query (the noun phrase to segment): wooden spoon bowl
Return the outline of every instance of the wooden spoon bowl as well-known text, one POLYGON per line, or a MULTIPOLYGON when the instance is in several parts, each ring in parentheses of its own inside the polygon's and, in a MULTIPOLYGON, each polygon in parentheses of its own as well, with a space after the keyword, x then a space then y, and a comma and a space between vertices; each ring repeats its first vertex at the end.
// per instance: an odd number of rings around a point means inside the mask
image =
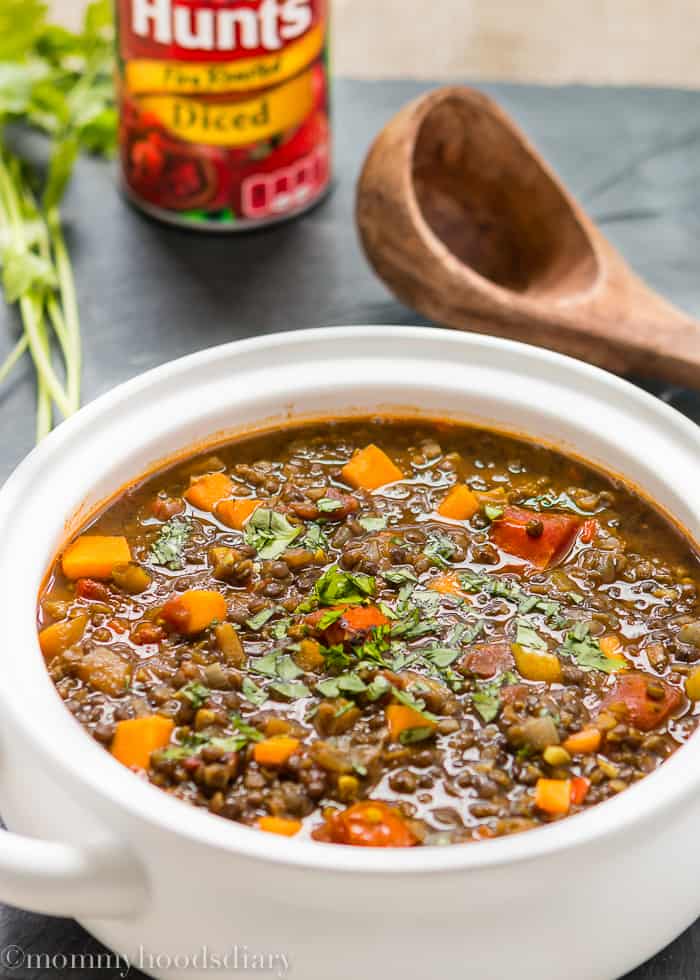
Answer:
POLYGON ((405 107, 384 129, 370 151, 359 182, 356 220, 369 261, 399 299, 437 322, 457 328, 501 335, 569 354, 621 373, 631 371, 700 387, 700 325, 655 294, 634 273, 570 195, 516 125, 491 99, 467 87, 448 87, 434 91, 405 107))

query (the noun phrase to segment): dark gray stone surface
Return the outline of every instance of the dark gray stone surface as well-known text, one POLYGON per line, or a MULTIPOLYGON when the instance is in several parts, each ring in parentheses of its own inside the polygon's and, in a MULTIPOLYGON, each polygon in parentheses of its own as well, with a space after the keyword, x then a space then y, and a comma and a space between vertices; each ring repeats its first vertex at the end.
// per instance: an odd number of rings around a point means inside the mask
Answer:
MULTIPOLYGON (((141 371, 192 351, 243 337, 328 324, 383 323, 408 324, 425 322, 394 300, 370 272, 359 250, 353 226, 354 185, 365 153, 375 133, 401 105, 428 86, 409 82, 381 83, 338 82, 336 104, 338 185, 334 195, 305 219, 272 230, 240 236, 202 236, 158 225, 130 209, 120 198, 109 166, 82 160, 65 206, 69 242, 75 262, 85 344, 84 396, 88 400, 141 371)), ((485 85, 523 125, 569 186, 641 275, 690 313, 700 317, 698 258, 700 235, 700 93, 661 90, 485 85)), ((74 922, 38 917, 0 906, 0 949, 12 943, 33 954, 97 953, 100 949, 74 922)), ((34 388, 30 367, 25 362, 0 390, 0 482, 32 447, 34 422, 34 388)), ((626 980, 693 980, 700 974, 700 925, 695 926, 665 951, 626 980)), ((117 979, 120 970, 68 970, 58 965, 0 970, 0 976, 36 980, 52 977, 117 979)), ((650 381, 644 385, 700 423, 700 396, 650 381)), ((0 306, 0 360, 10 348, 17 324, 0 306)), ((581 925, 595 937, 595 922, 581 925)))

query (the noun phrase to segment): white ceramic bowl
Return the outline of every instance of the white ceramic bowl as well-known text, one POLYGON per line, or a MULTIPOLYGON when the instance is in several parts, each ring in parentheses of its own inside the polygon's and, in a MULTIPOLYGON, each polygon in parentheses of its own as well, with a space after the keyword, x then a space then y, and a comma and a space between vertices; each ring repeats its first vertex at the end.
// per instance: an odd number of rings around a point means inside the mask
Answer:
POLYGON ((569 449, 625 476, 646 490, 696 537, 700 529, 700 430, 672 410, 623 381, 592 367, 537 349, 489 338, 425 329, 354 327, 300 332, 235 343, 167 364, 101 397, 63 425, 25 460, 0 492, 0 591, 3 629, 0 650, 0 806, 12 833, 0 834, 0 897, 38 911, 74 916, 102 941, 158 977, 211 978, 218 957, 238 946, 218 975, 240 975, 246 954, 284 954, 298 980, 381 980, 390 974, 420 980, 431 974, 445 978, 609 980, 631 969, 670 941, 699 915, 700 736, 696 735, 658 771, 608 803, 545 828, 503 839, 452 847, 378 851, 318 845, 268 836, 177 802, 124 769, 84 733, 63 706, 47 676, 35 634, 35 602, 45 571, 67 534, 91 508, 159 460, 215 433, 296 415, 407 407, 517 430, 569 449))

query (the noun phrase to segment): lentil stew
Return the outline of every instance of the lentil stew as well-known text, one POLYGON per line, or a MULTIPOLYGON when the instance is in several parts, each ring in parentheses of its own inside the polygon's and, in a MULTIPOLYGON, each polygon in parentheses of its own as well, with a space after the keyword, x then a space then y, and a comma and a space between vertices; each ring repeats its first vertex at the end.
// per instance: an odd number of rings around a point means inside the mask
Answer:
POLYGON ((176 798, 267 832, 359 846, 415 846, 470 842, 531 829, 599 804, 653 771, 695 731, 700 687, 700 562, 681 532, 630 488, 575 459, 522 439, 452 422, 379 417, 310 423, 252 434, 145 478, 114 501, 70 542, 53 566, 39 601, 39 643, 57 691, 78 722, 118 760, 176 798))

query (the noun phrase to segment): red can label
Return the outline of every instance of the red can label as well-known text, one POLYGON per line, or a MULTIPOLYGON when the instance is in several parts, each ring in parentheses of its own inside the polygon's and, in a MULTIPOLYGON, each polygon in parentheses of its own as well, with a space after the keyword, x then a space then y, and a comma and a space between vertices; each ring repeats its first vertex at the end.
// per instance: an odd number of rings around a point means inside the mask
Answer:
POLYGON ((124 179, 129 195, 156 213, 180 223, 234 228, 265 224, 304 210, 325 192, 330 178, 330 145, 327 50, 327 0, 118 0, 120 74, 120 147, 124 179))

